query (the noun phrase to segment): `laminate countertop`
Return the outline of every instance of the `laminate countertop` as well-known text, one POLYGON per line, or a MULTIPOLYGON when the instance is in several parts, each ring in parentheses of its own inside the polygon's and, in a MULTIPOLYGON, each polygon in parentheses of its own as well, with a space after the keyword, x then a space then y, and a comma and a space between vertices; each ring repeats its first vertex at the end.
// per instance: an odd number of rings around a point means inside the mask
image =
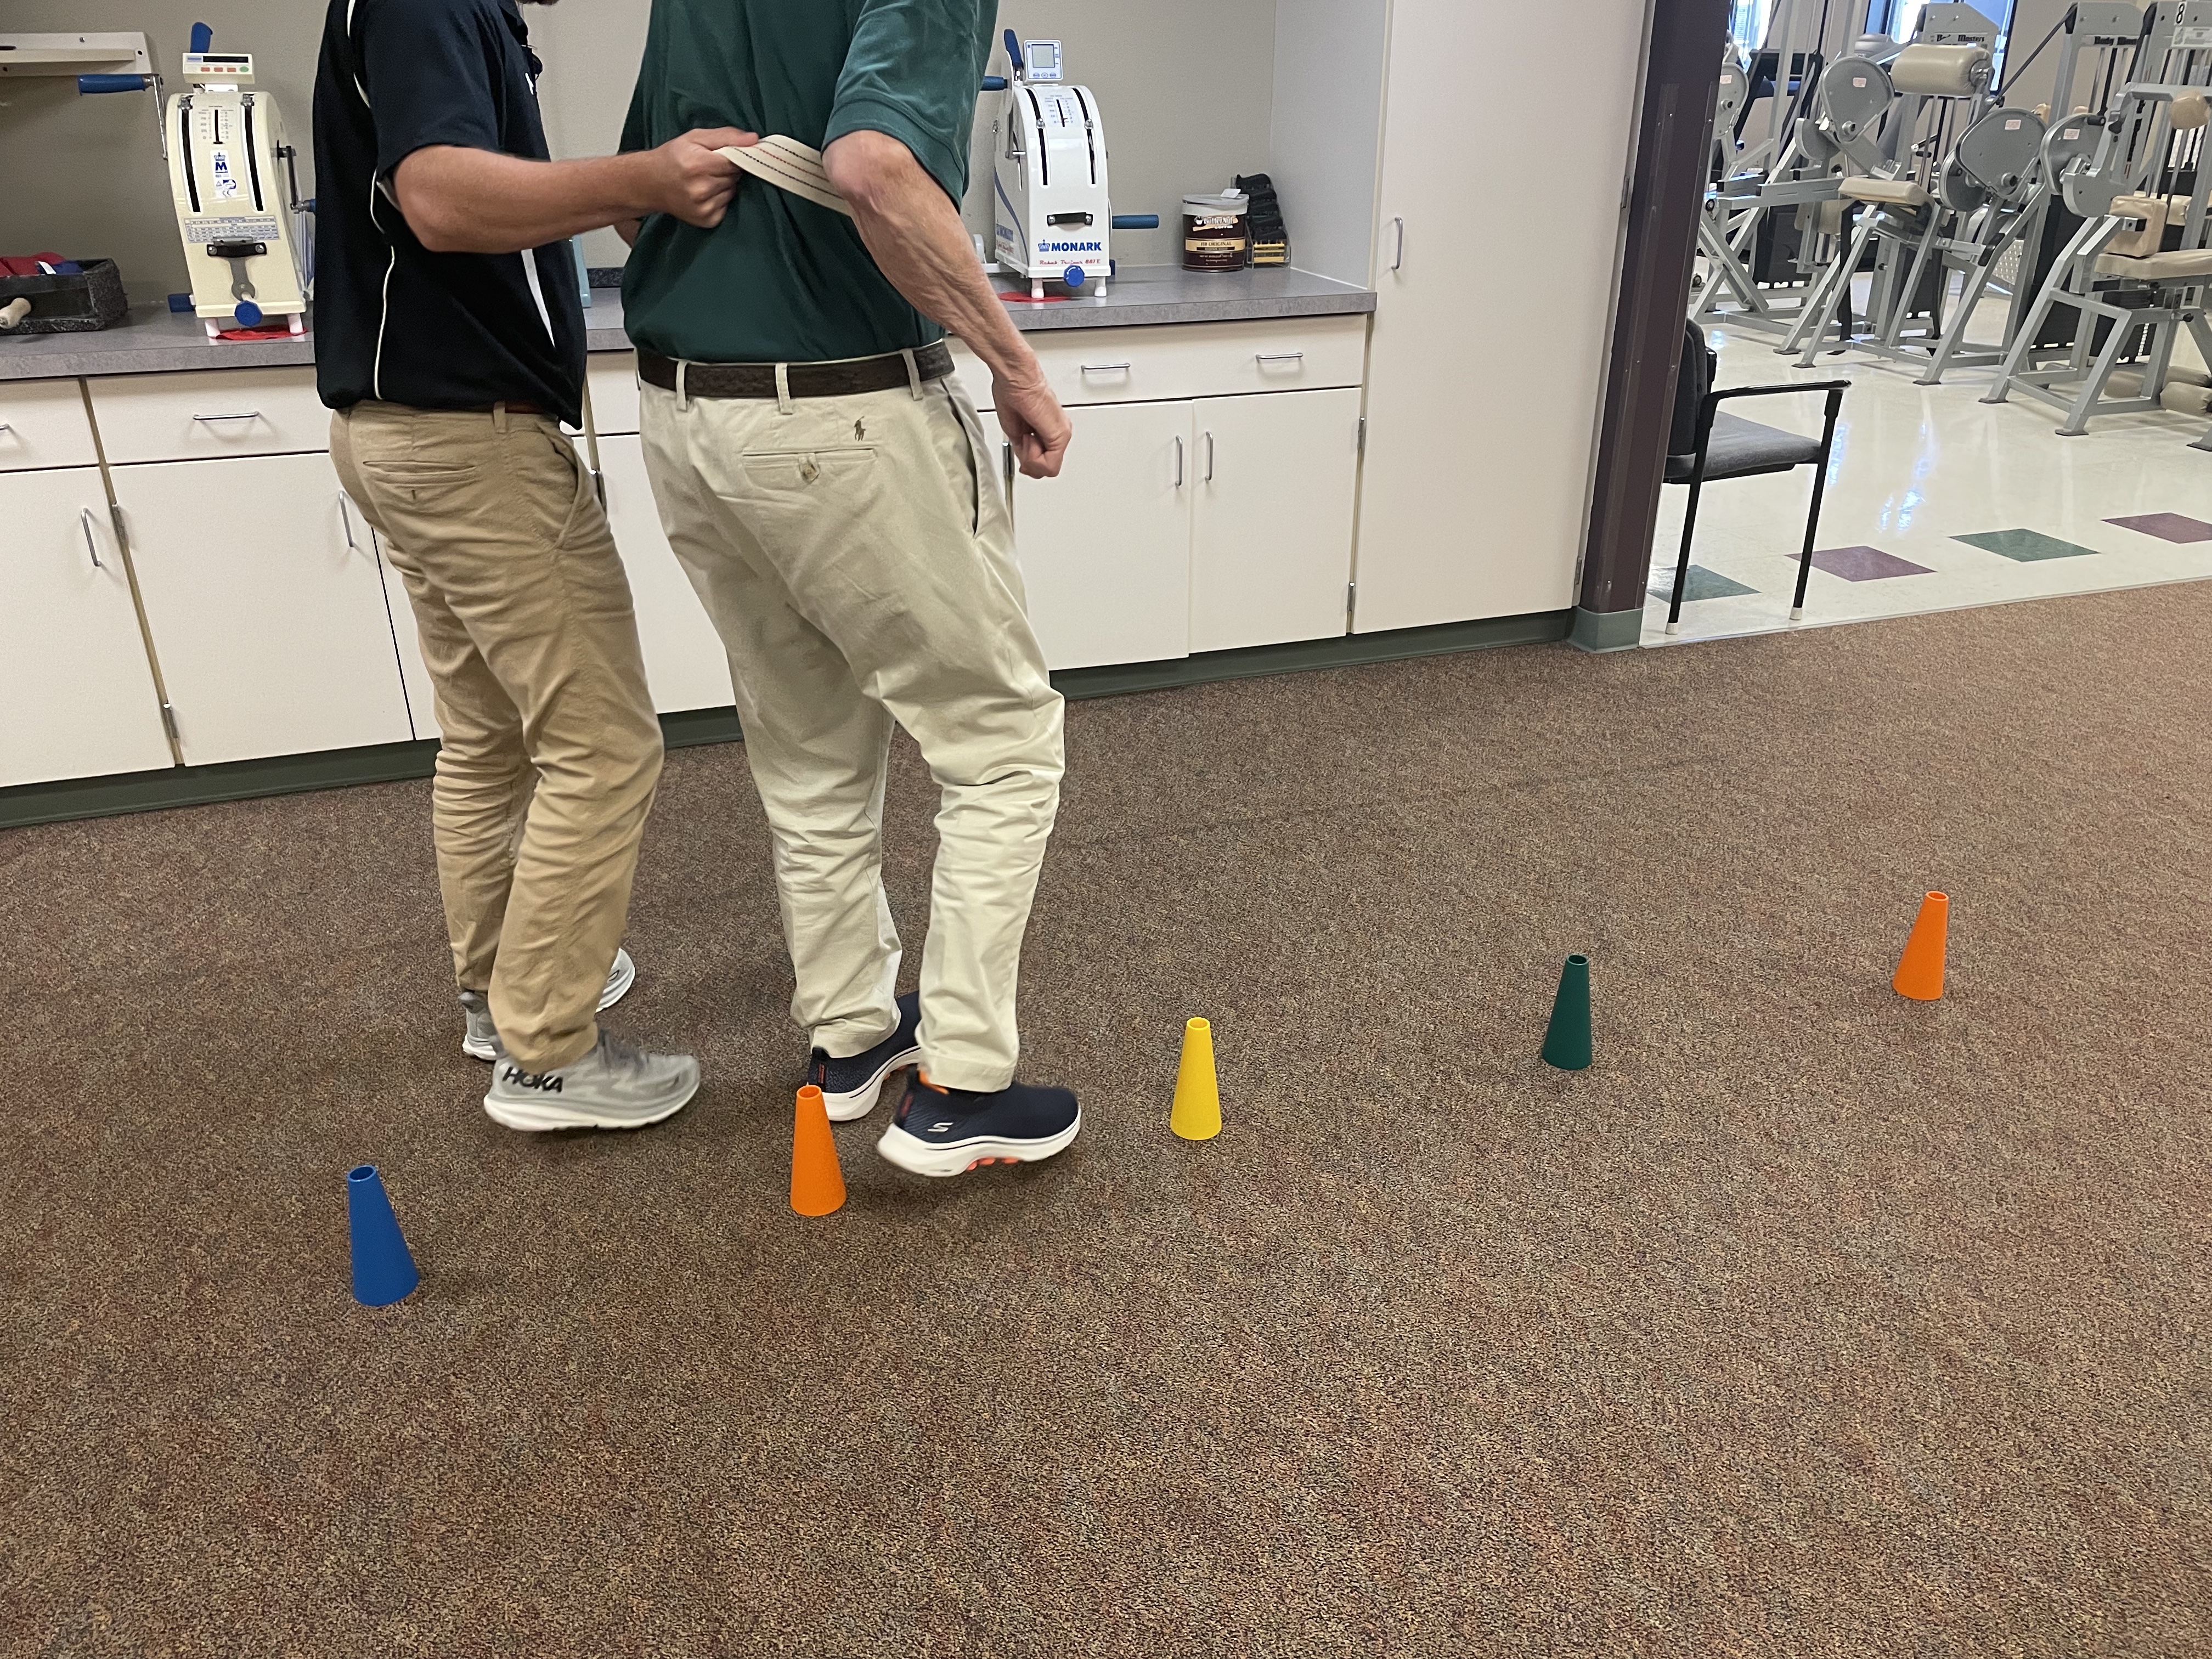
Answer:
MULTIPOLYGON (((1251 320, 1372 312, 1376 297, 1373 291, 1292 268, 1259 269, 1231 273, 1190 273, 1176 267, 1133 267, 1114 280, 1103 295, 1034 303, 1009 297, 1008 310, 1018 327, 1028 331, 1251 320)), ((313 336, 256 342, 210 342, 198 319, 151 305, 134 307, 125 323, 87 334, 0 335, 0 381, 309 364, 314 361, 313 336)), ((629 350, 619 290, 595 289, 585 314, 589 349, 594 352, 629 350)), ((1026 293, 1026 285, 998 278, 1001 294, 1026 293)))

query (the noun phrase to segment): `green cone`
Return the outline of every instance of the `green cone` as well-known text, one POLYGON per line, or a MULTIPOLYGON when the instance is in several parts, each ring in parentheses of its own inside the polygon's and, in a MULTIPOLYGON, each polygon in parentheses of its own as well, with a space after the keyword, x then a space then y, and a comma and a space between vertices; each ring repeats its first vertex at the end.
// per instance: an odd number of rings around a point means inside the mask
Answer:
POLYGON ((1593 1055, 1589 957, 1580 953, 1568 956, 1564 965, 1540 1058, 1551 1066, 1564 1070, 1584 1070, 1592 1064, 1593 1055))

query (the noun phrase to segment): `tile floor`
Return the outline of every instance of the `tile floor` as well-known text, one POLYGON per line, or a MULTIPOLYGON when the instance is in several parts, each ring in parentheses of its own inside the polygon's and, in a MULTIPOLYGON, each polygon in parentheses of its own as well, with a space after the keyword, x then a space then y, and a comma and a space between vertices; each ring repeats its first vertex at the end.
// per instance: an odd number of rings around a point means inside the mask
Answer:
MULTIPOLYGON (((1802 623, 1788 622, 1812 471, 1712 484, 1704 491, 1680 633, 1670 641, 1663 631, 1687 490, 1668 486, 1663 495, 1642 642, 1657 645, 2114 588, 2212 578, 2212 454, 2189 447, 2207 430, 2206 419, 2159 411, 2100 419, 2081 437, 2057 436, 2057 411, 2030 400, 1982 404, 1993 368, 1956 369, 1936 388, 1913 386, 1914 368, 1849 354, 1801 372, 1762 335, 1720 327, 1708 335, 1720 356, 1719 384, 1742 386, 1845 377, 1854 383, 1844 402, 1802 623)), ((1801 394, 1730 403, 1733 413, 1817 435, 1823 400, 1801 394)), ((2001 313, 1990 307, 1989 333, 2002 328, 2001 313)))

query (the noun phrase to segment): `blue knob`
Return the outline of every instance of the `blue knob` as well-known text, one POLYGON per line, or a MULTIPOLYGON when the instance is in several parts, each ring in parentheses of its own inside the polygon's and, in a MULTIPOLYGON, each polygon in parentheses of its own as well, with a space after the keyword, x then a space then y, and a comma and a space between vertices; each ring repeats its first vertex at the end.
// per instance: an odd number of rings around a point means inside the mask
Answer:
POLYGON ((1067 287, 1073 289, 1079 289, 1085 285, 1086 279, 1085 272, 1080 265, 1070 264, 1063 273, 1063 278, 1067 287))
POLYGON ((257 304, 249 300, 241 300, 234 310, 234 319, 240 326, 249 328, 258 325, 263 320, 264 313, 257 304))

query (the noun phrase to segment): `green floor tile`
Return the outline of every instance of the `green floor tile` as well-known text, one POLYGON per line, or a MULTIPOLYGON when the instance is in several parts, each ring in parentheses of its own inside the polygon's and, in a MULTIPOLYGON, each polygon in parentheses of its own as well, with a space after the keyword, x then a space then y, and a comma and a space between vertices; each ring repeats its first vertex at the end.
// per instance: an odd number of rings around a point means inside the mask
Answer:
POLYGON ((2030 530, 2018 529, 1954 537, 1956 540, 2021 562, 2094 555, 2095 550, 2030 530))
MULTIPOLYGON (((1689 568, 1684 591, 1685 602, 1751 594, 1759 591, 1703 567, 1693 564, 1689 568)), ((1672 569, 1658 573, 1658 579, 1649 590, 1653 596, 1662 600, 1670 600, 1674 577, 1672 569)))

